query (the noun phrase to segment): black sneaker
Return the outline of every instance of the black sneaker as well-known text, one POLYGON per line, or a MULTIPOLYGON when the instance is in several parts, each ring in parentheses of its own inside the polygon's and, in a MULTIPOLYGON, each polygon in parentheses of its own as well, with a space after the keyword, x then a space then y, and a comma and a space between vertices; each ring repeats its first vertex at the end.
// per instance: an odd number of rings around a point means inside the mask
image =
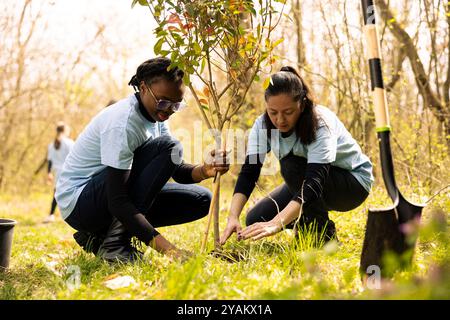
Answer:
POLYGON ((143 253, 134 247, 131 242, 131 237, 125 228, 120 221, 114 218, 112 223, 108 231, 104 240, 100 246, 96 255, 111 263, 117 262, 121 262, 125 263, 130 262, 135 262, 143 258, 143 253))
POLYGON ((77 231, 73 236, 75 240, 83 249, 85 251, 89 253, 94 253, 96 256, 103 241, 103 237, 98 236, 91 233, 81 231, 77 231))
POLYGON ((113 248, 109 246, 109 247, 102 246, 99 250, 97 256, 105 260, 110 263, 114 263, 118 262, 125 263, 133 263, 142 260, 144 255, 143 253, 130 244, 128 245, 123 245, 113 248))

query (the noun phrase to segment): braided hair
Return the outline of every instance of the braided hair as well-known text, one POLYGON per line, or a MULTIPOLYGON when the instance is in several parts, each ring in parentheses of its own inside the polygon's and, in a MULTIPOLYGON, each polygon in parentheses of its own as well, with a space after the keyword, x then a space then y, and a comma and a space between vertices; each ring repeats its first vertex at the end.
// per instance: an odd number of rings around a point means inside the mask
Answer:
MULTIPOLYGON (((281 94, 289 94, 295 102, 299 102, 303 110, 299 117, 295 126, 295 130, 302 143, 307 145, 314 141, 319 121, 315 109, 315 103, 311 91, 308 86, 295 69, 289 66, 285 66, 278 72, 271 76, 271 82, 265 92, 265 101, 267 101, 269 97, 281 94)), ((270 139, 270 130, 275 128, 266 110, 264 118, 270 139)))
POLYGON ((163 57, 159 57, 151 59, 144 62, 138 67, 135 75, 131 79, 128 84, 132 86, 136 90, 134 91, 139 91, 139 86, 142 80, 149 85, 163 79, 167 81, 176 82, 181 82, 184 75, 184 72, 176 67, 172 68, 168 70, 171 63, 170 59, 163 57))

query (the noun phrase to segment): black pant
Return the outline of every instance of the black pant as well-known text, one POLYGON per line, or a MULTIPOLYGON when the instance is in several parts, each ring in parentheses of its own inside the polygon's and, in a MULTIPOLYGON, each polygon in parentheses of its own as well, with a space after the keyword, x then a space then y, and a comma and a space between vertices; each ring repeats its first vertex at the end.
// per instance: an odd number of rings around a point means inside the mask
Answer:
MULTIPOLYGON (((326 225, 334 227, 334 223, 328 218, 328 210, 341 211, 349 211, 359 206, 367 198, 368 193, 364 188, 349 171, 337 167, 331 166, 328 178, 325 183, 322 196, 309 205, 302 214, 299 221, 300 225, 305 225, 315 222, 319 230, 326 225)), ((247 213, 246 224, 250 225, 257 222, 268 221, 272 219, 277 215, 279 211, 283 210, 301 188, 305 174, 307 162, 306 158, 295 156, 292 153, 280 160, 281 173, 285 182, 270 193, 272 200, 268 197, 262 199, 247 213), (276 201, 277 205, 272 201, 276 201)), ((294 224, 293 222, 286 227, 293 228, 294 224)))
POLYGON ((57 203, 55 197, 55 190, 53 190, 53 197, 50 211, 50 215, 53 215, 55 212, 57 205, 57 203))
MULTIPOLYGON (((208 189, 198 185, 190 184, 167 183, 174 170, 174 163, 163 152, 181 152, 181 147, 178 143, 175 149, 166 147, 174 144, 172 138, 165 136, 147 142, 135 151, 132 167, 128 184, 129 195, 133 203, 154 227, 168 226, 190 222, 201 218, 207 215, 211 199, 211 193, 208 189)), ((108 203, 105 184, 106 170, 103 170, 92 178, 83 190, 73 211, 65 221, 76 230, 97 234, 105 234, 114 219, 108 209, 108 203)))

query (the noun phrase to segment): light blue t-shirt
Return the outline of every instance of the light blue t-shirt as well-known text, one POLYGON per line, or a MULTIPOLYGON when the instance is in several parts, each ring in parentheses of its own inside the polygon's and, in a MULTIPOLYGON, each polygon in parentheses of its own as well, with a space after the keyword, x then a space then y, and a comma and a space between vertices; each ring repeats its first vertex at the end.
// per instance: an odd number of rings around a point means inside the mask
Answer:
POLYGON ((67 218, 72 212, 83 189, 92 177, 108 166, 119 169, 126 170, 131 170, 135 150, 147 141, 165 135, 171 135, 166 122, 149 122, 142 114, 139 109, 139 103, 134 94, 104 109, 95 116, 79 136, 65 161, 57 183, 55 196, 63 219, 67 218))
POLYGON ((60 148, 56 149, 53 142, 48 145, 47 160, 52 162, 51 168, 54 178, 55 183, 57 181, 66 158, 74 144, 74 142, 71 138, 63 137, 60 142, 60 148))
POLYGON ((319 127, 316 132, 316 139, 308 145, 303 145, 294 131, 289 137, 282 137, 278 130, 272 130, 271 139, 267 139, 267 128, 264 119, 264 114, 257 118, 250 132, 248 142, 247 155, 265 155, 272 150, 278 159, 282 159, 292 151, 294 155, 306 158, 308 163, 317 163, 322 164, 329 163, 333 166, 348 170, 369 193, 374 180, 372 173, 372 165, 368 157, 362 153, 361 148, 348 131, 343 124, 333 112, 324 106, 318 105, 315 107, 319 118, 319 127))

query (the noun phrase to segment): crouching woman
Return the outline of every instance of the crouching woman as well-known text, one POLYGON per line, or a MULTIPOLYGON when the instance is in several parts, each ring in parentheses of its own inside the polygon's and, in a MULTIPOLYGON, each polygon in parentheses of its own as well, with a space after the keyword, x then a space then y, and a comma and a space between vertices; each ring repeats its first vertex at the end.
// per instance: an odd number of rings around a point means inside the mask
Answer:
POLYGON ((233 196, 227 225, 221 238, 222 245, 236 231, 239 239, 251 239, 256 240, 276 234, 285 228, 293 228, 298 220, 297 230, 312 228, 327 241, 337 238, 335 223, 329 219, 329 210, 348 211, 359 206, 368 196, 373 182, 372 165, 368 157, 362 153, 361 148, 335 114, 328 108, 314 103, 311 91, 293 67, 284 67, 272 76, 269 87, 265 90, 266 112, 257 118, 250 132, 246 159, 238 177, 233 196), (246 219, 246 228, 242 230, 239 218, 242 210, 254 188, 259 176, 266 154, 271 150, 279 160, 284 183, 271 192, 270 197, 262 198, 248 213, 246 219), (303 211, 299 219, 300 207, 303 211))

